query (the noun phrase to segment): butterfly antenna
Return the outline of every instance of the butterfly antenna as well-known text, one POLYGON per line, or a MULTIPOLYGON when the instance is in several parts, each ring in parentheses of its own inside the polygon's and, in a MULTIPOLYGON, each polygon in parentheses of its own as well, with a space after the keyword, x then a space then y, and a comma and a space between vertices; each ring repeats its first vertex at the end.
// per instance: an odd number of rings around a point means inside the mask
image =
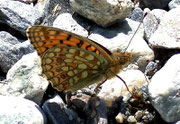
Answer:
POLYGON ((147 14, 147 13, 146 11, 143 15, 143 16, 136 30, 130 40, 125 50, 126 51, 130 45, 130 44, 132 41, 132 40, 140 27, 143 22, 143 20, 147 14))

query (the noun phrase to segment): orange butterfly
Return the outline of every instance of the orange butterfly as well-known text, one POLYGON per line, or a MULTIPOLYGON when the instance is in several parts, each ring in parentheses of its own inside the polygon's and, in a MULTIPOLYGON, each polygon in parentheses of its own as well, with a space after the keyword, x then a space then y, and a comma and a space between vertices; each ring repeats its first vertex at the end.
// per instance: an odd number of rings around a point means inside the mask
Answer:
MULTIPOLYGON (((38 54, 41 58, 42 74, 49 80, 53 87, 59 91, 74 91, 88 86, 95 83, 103 82, 116 76, 122 80, 124 84, 125 82, 117 75, 123 68, 123 67, 130 63, 131 55, 130 53, 126 53, 122 52, 112 53, 107 49, 101 45, 89 39, 67 31, 52 27, 41 26, 39 25, 35 25, 27 28, 27 36, 35 49, 37 50, 38 54)), ((128 90, 129 90, 126 84, 125 84, 128 90)))

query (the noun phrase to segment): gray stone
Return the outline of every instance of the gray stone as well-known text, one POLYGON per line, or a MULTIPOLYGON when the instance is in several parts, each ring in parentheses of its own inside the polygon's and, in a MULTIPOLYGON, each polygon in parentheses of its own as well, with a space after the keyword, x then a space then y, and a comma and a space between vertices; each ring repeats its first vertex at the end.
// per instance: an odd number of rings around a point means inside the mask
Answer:
POLYGON ((65 14, 60 14, 55 20, 53 24, 53 26, 64 30, 69 31, 76 34, 86 37, 88 36, 88 34, 87 30, 76 22, 76 19, 75 21, 70 13, 63 13, 65 14))
POLYGON ((23 34, 25 35, 26 29, 31 25, 39 24, 42 17, 42 14, 37 10, 31 6, 24 3, 22 3, 18 1, 1 0, 0 5, 0 22, 6 24, 15 29, 19 31, 23 34))
POLYGON ((176 49, 180 49, 180 28, 179 30, 180 24, 180 7, 176 8, 171 10, 163 16, 157 30, 151 36, 149 40, 150 45, 154 48, 159 48, 176 49))
POLYGON ((1 94, 13 96, 17 96, 26 98, 31 100, 39 104, 40 104, 41 101, 44 93, 48 85, 49 84, 47 80, 41 76, 40 59, 37 54, 35 52, 24 56, 8 71, 7 76, 7 83, 5 83, 2 87, 1 85, 0 94, 1 94))
POLYGON ((33 102, 23 98, 15 97, 2 96, 0 95, 1 102, 0 103, 0 123, 3 124, 46 124, 47 122, 47 121, 46 117, 44 113, 38 105, 33 102))
POLYGON ((135 8, 132 12, 132 13, 129 18, 135 21, 141 22, 141 21, 143 17, 143 10, 142 9, 138 7, 139 8, 135 8))
POLYGON ((80 119, 77 114, 73 111, 67 108, 62 99, 57 95, 52 98, 48 100, 44 103, 42 107, 51 123, 56 124, 68 124, 72 123, 74 124, 78 124, 80 123, 80 119))
POLYGON ((169 9, 173 9, 179 7, 180 5, 180 0, 171 0, 171 1, 168 5, 169 9))
MULTIPOLYGON (((133 39, 129 47, 128 44, 132 36, 137 28, 139 24, 140 23, 129 19, 126 19, 123 23, 119 23, 114 26, 108 27, 109 28, 104 28, 97 26, 93 26, 91 27, 91 31, 92 33, 88 36, 88 34, 87 30, 73 19, 71 15, 66 13, 67 14, 62 14, 58 16, 54 23, 54 27, 56 27, 75 33, 88 38, 102 45, 106 48, 112 52, 128 52, 132 53, 133 57, 132 61, 138 63, 140 70, 144 71, 147 64, 147 60, 152 60, 154 59, 154 55, 153 51, 149 48, 147 44, 143 39, 143 35, 144 31, 141 25, 138 31, 135 35, 136 35, 133 39), (127 50, 127 51, 124 50, 128 49, 127 50)), ((87 24, 83 24, 81 21, 82 25, 85 25, 87 24)))
POLYGON ((180 63, 179 65, 180 58, 180 54, 175 54, 177 55, 173 55, 161 69, 157 72, 155 74, 152 78, 150 84, 149 82, 148 90, 151 101, 151 103, 154 107, 159 113, 164 120, 168 122, 175 122, 179 120, 180 120, 180 111, 177 110, 180 110, 180 96, 179 98, 180 90, 180 63))
POLYGON ((0 66, 1 70, 5 73, 7 73, 10 68, 25 54, 32 52, 33 50, 29 43, 25 42, 20 42, 14 37, 8 33, 3 31, 1 31, 0 34, 0 66))
POLYGON ((69 13, 73 14, 73 11, 69 4, 69 0, 47 0, 43 1, 41 0, 40 2, 39 0, 35 6, 37 9, 38 7, 38 10, 42 12, 45 18, 44 19, 44 25, 52 26, 53 25, 53 21, 56 19, 59 14, 65 13, 69 13))
POLYGON ((176 124, 180 124, 180 121, 175 122, 177 123, 173 123, 176 124))
POLYGON ((156 31, 158 27, 162 17, 163 17, 166 12, 166 11, 158 9, 155 9, 149 12, 148 13, 146 17, 145 17, 143 21, 145 37, 146 40, 149 40, 152 34, 156 31))
POLYGON ((93 21, 97 24, 103 27, 106 27, 111 25, 118 21, 122 21, 127 17, 129 16, 132 11, 133 6, 134 6, 132 2, 129 0, 124 0, 119 2, 118 0, 103 0, 99 1, 95 0, 70 0, 70 4, 73 9, 79 14, 93 21))

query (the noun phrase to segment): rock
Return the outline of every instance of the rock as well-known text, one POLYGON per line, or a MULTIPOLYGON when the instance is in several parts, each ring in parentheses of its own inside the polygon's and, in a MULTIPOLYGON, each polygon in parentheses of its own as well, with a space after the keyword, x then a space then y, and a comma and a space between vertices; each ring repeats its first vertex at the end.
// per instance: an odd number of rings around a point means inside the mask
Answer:
POLYGON ((31 45, 26 42, 22 42, 22 43, 20 42, 14 37, 10 34, 6 32, 2 31, 0 33, 0 67, 2 71, 2 72, 7 73, 10 68, 25 54, 32 52, 32 47, 31 47, 29 46, 31 45))
POLYGON ((130 123, 136 123, 137 121, 134 116, 129 116, 127 120, 129 124, 130 123))
POLYGON ((169 9, 173 9, 179 7, 180 5, 180 0, 171 0, 171 3, 170 1, 168 5, 169 9))
POLYGON ((145 32, 144 31, 145 39, 148 40, 149 40, 152 34, 156 31, 158 27, 162 17, 163 17, 166 12, 167 11, 159 9, 155 9, 149 12, 148 13, 146 17, 145 17, 143 21, 144 26, 144 30, 145 32))
POLYGON ((135 118, 138 122, 142 117, 143 115, 143 111, 141 109, 139 112, 138 110, 135 114, 135 118))
POLYGON ((69 13, 73 14, 73 10, 70 8, 69 1, 67 0, 60 0, 62 1, 56 0, 44 0, 46 1, 40 0, 42 1, 38 0, 37 4, 35 5, 36 9, 37 7, 39 11, 42 12, 45 18, 44 19, 44 24, 47 25, 52 26, 54 21, 57 17, 60 14, 65 13, 69 13))
POLYGON ((72 15, 68 13, 63 13, 65 14, 60 14, 55 20, 53 24, 53 26, 64 30, 69 31, 73 33, 79 34, 80 35, 86 37, 88 36, 88 34, 87 30, 76 22, 77 21, 73 19, 72 15))
POLYGON ((15 29, 19 31, 23 34, 25 35, 26 29, 31 25, 40 24, 40 21, 42 17, 41 13, 37 10, 31 6, 24 3, 19 2, 19 1, 1 0, 0 5, 0 11, 1 15, 0 22, 6 24, 15 29))
POLYGON ((123 123, 124 119, 124 117, 125 115, 121 113, 118 113, 118 114, 115 119, 117 119, 115 120, 119 123, 123 123))
POLYGON ((34 52, 34 53, 23 56, 21 60, 20 60, 8 71, 7 76, 7 83, 3 85, 0 90, 0 94, 15 96, 23 97, 29 99, 30 99, 39 104, 40 104, 41 101, 44 93, 48 85, 49 84, 47 80, 41 76, 40 59, 37 55, 38 54, 34 52))
MULTIPOLYGON (((114 101, 121 96, 125 97, 124 98, 123 100, 125 101, 129 98, 129 94, 130 95, 125 86, 123 82, 118 78, 114 78, 110 80, 107 80, 102 86, 102 88, 98 95, 101 99, 103 99, 108 107, 110 107, 111 106, 113 101, 114 101)), ((130 90, 135 86, 139 88, 146 84, 146 79, 141 71, 137 70, 128 70, 126 71, 122 71, 119 75, 126 83, 130 90)))
POLYGON ((79 95, 81 94, 73 96, 71 98, 72 106, 74 106, 74 109, 75 107, 77 113, 80 113, 78 114, 85 117, 88 121, 88 123, 95 123, 97 122, 99 124, 107 124, 108 122, 107 111, 108 113, 107 108, 104 101, 100 99, 97 98, 96 101, 96 108, 94 105, 95 99, 90 96, 85 94, 83 94, 79 95))
POLYGON ((176 124, 180 124, 180 121, 175 122, 177 123, 173 123, 176 124))
POLYGON ((177 55, 172 56, 162 68, 152 77, 151 82, 148 87, 148 90, 151 101, 151 103, 154 107, 159 113, 163 119, 167 122, 175 122, 179 120, 180 120, 180 111, 176 111, 180 109, 179 91, 180 87, 180 66, 179 62, 180 58, 180 54, 175 54, 177 55))
MULTIPOLYGON (((147 44, 143 38, 139 36, 135 36, 129 46, 127 50, 127 52, 131 53, 132 54, 132 58, 131 63, 136 63, 136 66, 137 64, 139 68, 137 68, 143 72, 145 71, 146 66, 148 63, 148 61, 152 61, 154 58, 154 52, 147 44)), ((130 37, 132 37, 131 35, 130 37)))
POLYGON ((159 69, 160 68, 159 65, 159 61, 157 60, 155 61, 150 61, 146 67, 145 72, 144 74, 150 79, 159 69))
POLYGON ((44 103, 42 107, 51 123, 56 124, 60 123, 61 124, 68 124, 72 123, 74 124, 78 124, 80 123, 80 119, 76 113, 72 110, 67 108, 62 99, 57 95, 52 98, 48 100, 44 103))
POLYGON ((107 27, 111 25, 120 20, 121 21, 123 21, 126 17, 130 15, 131 12, 134 5, 133 4, 130 0, 124 0, 120 2, 117 0, 103 0, 99 1, 93 0, 77 0, 79 1, 74 0, 70 0, 70 4, 71 6, 76 12, 84 17, 89 19, 93 21, 97 24, 103 27, 107 27))
POLYGON ((143 29, 140 28, 138 32, 136 33, 129 46, 128 45, 129 41, 130 43, 130 39, 134 33, 138 26, 139 22, 138 23, 128 19, 126 19, 126 21, 120 25, 120 24, 115 27, 110 27, 105 29, 100 27, 96 27, 92 28, 92 32, 88 38, 89 38, 102 45, 106 48, 110 50, 112 52, 128 52, 132 54, 133 58, 134 59, 130 62, 137 63, 138 65, 140 70, 144 71, 145 68, 147 64, 147 60, 153 60, 154 58, 154 53, 143 39, 143 29), (129 28, 130 26, 131 30, 130 32, 129 28))
POLYGON ((0 123, 3 124, 18 124, 16 123, 29 124, 27 123, 32 124, 34 123, 39 124, 46 124, 47 122, 47 121, 46 117, 44 113, 38 105, 33 102, 23 98, 15 97, 2 96, 0 95, 1 102, 0 103, 0 123))
POLYGON ((175 49, 179 49, 180 47, 180 38, 179 40, 180 34, 180 28, 179 30, 180 24, 180 7, 171 10, 163 16, 157 30, 154 33, 150 38, 149 41, 150 45, 154 48, 158 48, 175 49), (165 39, 167 40, 164 40, 165 39))
MULTIPOLYGON (((79 22, 78 23, 73 19, 71 15, 66 13, 67 14, 60 14, 54 22, 54 27, 58 27, 58 28, 62 29, 78 34, 82 36, 87 37, 92 40, 102 45, 106 48, 110 50, 111 52, 115 52, 119 51, 124 52, 127 48, 130 41, 130 38, 133 36, 130 34, 133 34, 137 28, 139 24, 139 21, 138 23, 129 19, 127 19, 122 23, 120 25, 120 23, 115 26, 110 27, 108 28, 104 28, 96 26, 91 27, 92 33, 88 36, 88 31, 83 27, 87 27, 87 23, 79 22), (78 24, 81 23, 82 25, 78 24)), ((151 50, 143 39, 143 33, 144 31, 141 26, 136 34, 137 36, 133 38, 132 42, 131 42, 129 47, 127 51, 133 54, 134 58, 133 60, 138 64, 140 70, 144 71, 145 68, 147 64, 147 60, 153 60, 154 58, 154 54, 152 50, 151 50)))
POLYGON ((132 13, 129 18, 135 21, 141 22, 141 21, 143 17, 143 10, 140 8, 135 8, 132 12, 132 13))

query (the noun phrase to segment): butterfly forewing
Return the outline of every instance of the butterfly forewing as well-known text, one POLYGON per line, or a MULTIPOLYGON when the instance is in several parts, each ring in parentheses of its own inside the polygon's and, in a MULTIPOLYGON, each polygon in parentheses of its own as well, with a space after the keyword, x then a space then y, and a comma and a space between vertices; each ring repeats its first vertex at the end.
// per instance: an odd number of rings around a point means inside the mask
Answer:
POLYGON ((31 42, 34 47, 37 51, 40 56, 43 56, 44 52, 53 47, 54 46, 72 46, 76 47, 89 51, 96 53, 96 54, 104 57, 107 61, 111 62, 112 60, 111 55, 110 57, 111 52, 99 44, 95 43, 94 41, 90 40, 87 38, 77 35, 73 33, 69 32, 59 29, 51 27, 42 26, 38 25, 34 25, 36 26, 31 26, 31 27, 27 29, 27 35, 31 42))

